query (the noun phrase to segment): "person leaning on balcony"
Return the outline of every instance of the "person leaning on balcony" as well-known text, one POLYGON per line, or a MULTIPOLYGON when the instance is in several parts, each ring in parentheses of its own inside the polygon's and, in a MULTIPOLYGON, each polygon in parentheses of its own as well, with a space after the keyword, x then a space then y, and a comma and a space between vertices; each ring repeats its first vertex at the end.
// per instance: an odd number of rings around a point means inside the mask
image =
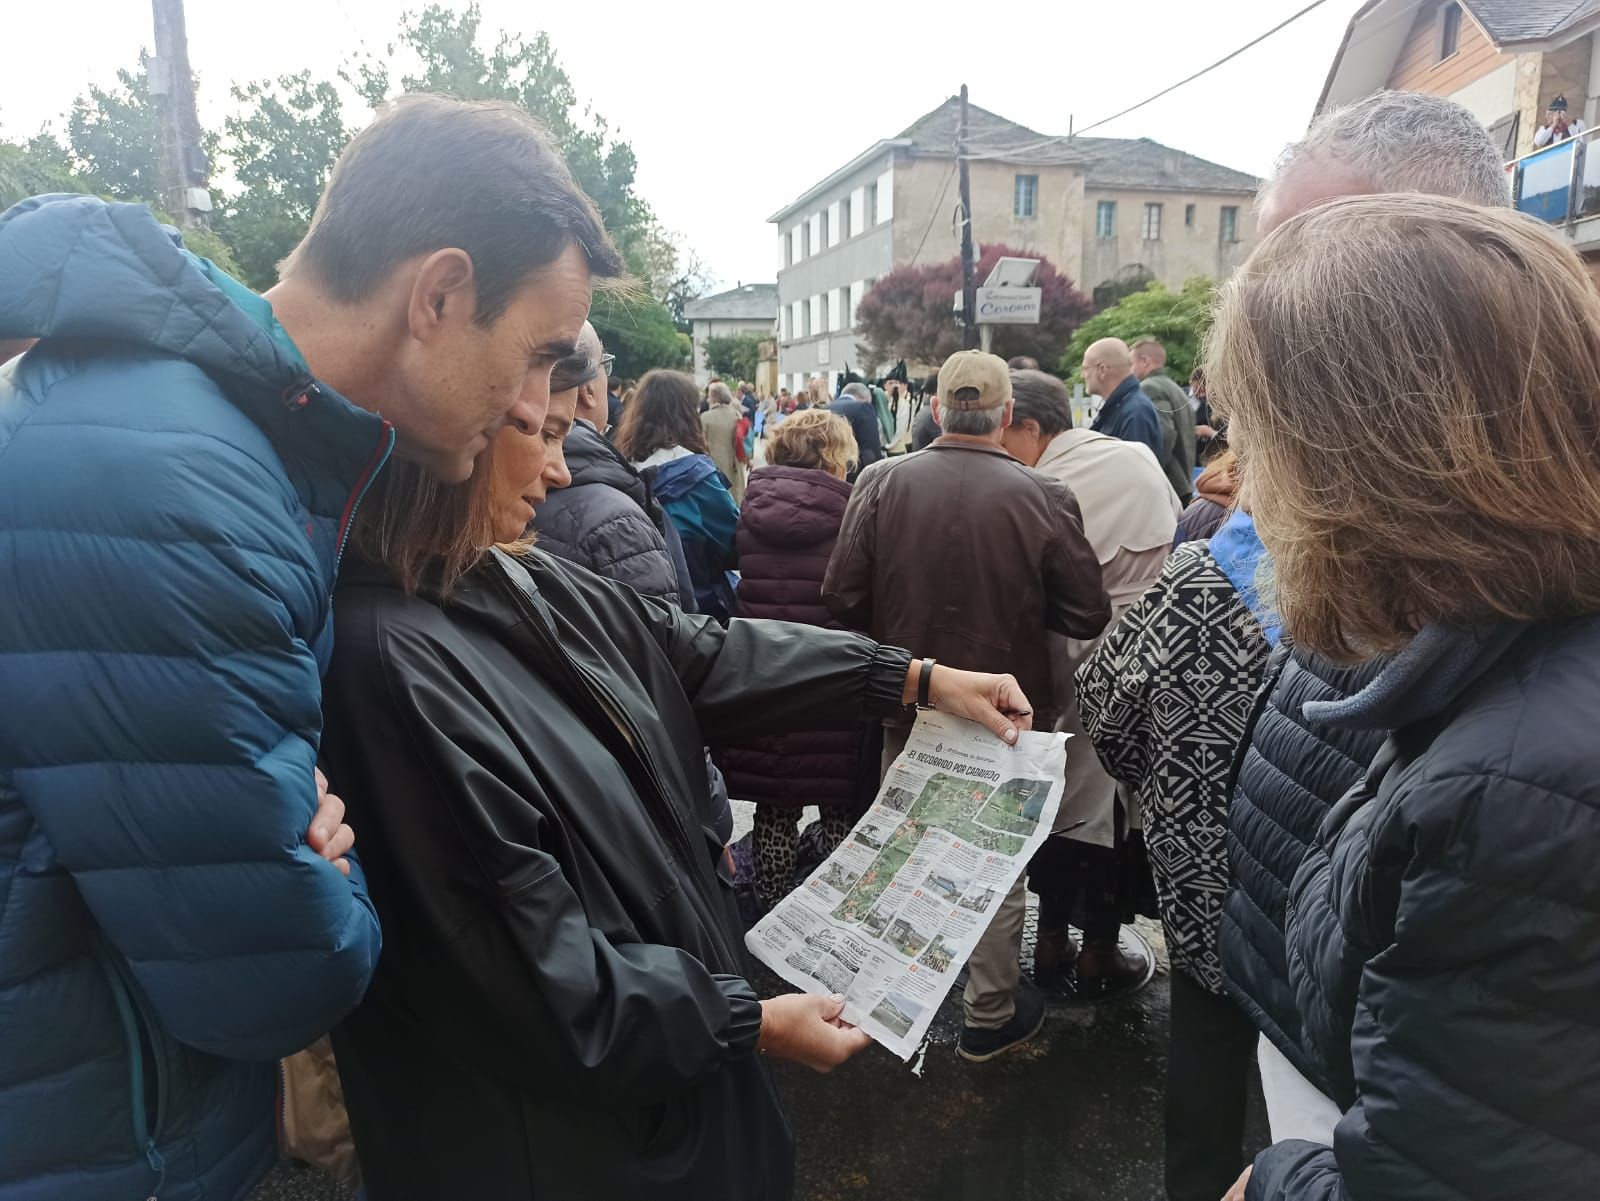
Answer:
POLYGON ((1564 95, 1558 95, 1551 102, 1546 114, 1546 121, 1534 134, 1534 147, 1540 148, 1561 142, 1584 132, 1587 127, 1581 118, 1569 118, 1569 105, 1564 95))

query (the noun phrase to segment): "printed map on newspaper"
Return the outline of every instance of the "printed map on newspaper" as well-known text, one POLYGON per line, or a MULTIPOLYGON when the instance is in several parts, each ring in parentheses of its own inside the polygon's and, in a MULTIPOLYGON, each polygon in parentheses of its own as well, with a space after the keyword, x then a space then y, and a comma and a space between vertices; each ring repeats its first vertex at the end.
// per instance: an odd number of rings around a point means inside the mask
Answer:
POLYGON ((861 1028, 905 1061, 914 1053, 957 975, 1007 893, 1050 832, 1064 789, 1066 735, 1029 732, 1012 748, 980 725, 935 712, 923 712, 872 805, 844 842, 793 892, 752 928, 745 938, 753 955, 805 992, 845 995, 844 1020, 861 1028))

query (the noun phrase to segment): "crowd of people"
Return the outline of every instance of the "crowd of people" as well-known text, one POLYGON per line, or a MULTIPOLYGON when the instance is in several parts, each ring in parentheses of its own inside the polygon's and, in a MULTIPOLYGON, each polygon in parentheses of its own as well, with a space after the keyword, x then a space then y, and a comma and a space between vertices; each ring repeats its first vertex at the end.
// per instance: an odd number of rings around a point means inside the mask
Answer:
POLYGON ((0 1198, 243 1198, 279 1155, 278 1129, 331 1122, 367 1198, 789 1198, 796 1153, 768 1061, 831 1070, 870 1045, 833 996, 759 995, 744 947, 740 887, 768 908, 849 831, 904 745, 919 705, 979 722, 1008 742, 1029 728, 1069 733, 1066 788, 1052 834, 971 952, 957 1054, 981 1065, 1035 1038, 1054 990, 1107 999, 1145 982, 1154 966, 1119 937, 1133 911, 1158 914, 1172 971, 1165 1119, 1169 1201, 1499 1201, 1580 1195, 1600 1173, 1599 882, 1587 854, 1600 830, 1600 772, 1589 730, 1600 696, 1600 300, 1580 259, 1547 229, 1511 212, 1499 153, 1464 107, 1389 91, 1321 117, 1262 190, 1259 249, 1222 289, 1204 365, 1181 387, 1156 339, 1090 345, 1081 376, 1101 407, 1081 429, 1066 385, 1031 362, 964 350, 926 378, 812 380, 801 397, 656 370, 624 389, 588 316, 593 284, 625 273, 601 220, 538 125, 514 106, 409 96, 386 109, 341 155, 306 236, 263 297, 191 254, 143 208, 82 196, 33 198, 0 216, 0 861, 0 1198), (1273 1143, 1247 1159, 1244 1114, 1252 1073, 1260 1074, 1273 1143), (749 855, 735 854, 730 798, 756 803, 749 855), (1040 898, 1033 969, 1021 969, 1027 888, 1040 898))

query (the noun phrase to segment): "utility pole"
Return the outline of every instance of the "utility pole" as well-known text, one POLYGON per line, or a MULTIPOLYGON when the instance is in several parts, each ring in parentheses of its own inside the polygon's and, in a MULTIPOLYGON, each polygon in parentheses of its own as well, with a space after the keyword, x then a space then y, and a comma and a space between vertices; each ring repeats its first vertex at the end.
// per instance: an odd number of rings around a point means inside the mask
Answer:
POLYGON ((968 87, 963 83, 960 92, 960 110, 957 143, 957 157, 959 176, 959 195, 961 214, 961 259, 963 279, 963 348, 971 350, 979 347, 979 334, 976 319, 975 271, 968 160, 968 87))
POLYGON ((208 187, 209 161, 203 148, 191 67, 189 63, 183 0, 152 0, 156 55, 145 63, 151 91, 157 102, 162 122, 164 194, 168 211, 181 227, 205 226, 212 206, 208 187))

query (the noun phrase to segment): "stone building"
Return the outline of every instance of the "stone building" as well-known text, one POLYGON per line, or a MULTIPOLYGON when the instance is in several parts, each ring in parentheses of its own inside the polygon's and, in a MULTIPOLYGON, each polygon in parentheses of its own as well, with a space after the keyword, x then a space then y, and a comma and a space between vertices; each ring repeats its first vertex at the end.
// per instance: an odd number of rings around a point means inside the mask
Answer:
POLYGON ((691 324, 691 337, 693 348, 693 373, 698 384, 703 387, 710 381, 706 358, 706 342, 708 338, 753 333, 766 338, 772 336, 778 305, 778 290, 775 284, 742 284, 731 290, 685 302, 683 315, 691 324))
MULTIPOLYGON (((1175 288, 1194 275, 1223 278, 1246 257, 1253 243, 1256 178, 1145 139, 1049 137, 969 104, 969 150, 974 242, 1035 250, 1086 292, 1132 275, 1159 280, 1175 288)), ((897 266, 945 261, 955 252, 950 219, 958 197, 955 154, 959 101, 953 97, 896 137, 880 141, 768 218, 779 229, 779 380, 796 389, 812 374, 830 374, 859 361, 854 330, 856 309, 870 284, 897 266)))

